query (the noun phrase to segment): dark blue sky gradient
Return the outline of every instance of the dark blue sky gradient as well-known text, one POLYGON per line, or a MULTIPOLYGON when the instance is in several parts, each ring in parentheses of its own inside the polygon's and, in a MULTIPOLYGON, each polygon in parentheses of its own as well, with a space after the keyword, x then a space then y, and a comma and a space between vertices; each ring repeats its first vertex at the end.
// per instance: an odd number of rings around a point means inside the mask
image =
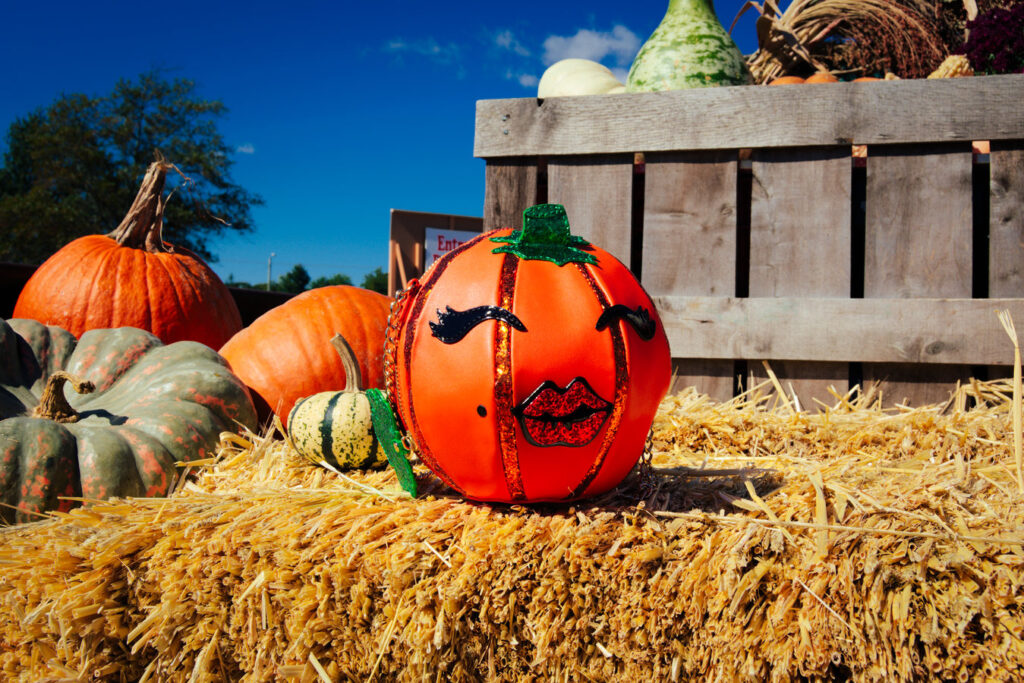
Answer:
MULTIPOLYGON (((267 200, 254 211, 256 233, 219 240, 211 246, 220 259, 213 267, 225 279, 262 282, 272 251, 274 277, 302 262, 314 277, 343 272, 358 284, 366 272, 386 265, 389 209, 482 215, 484 162, 473 157, 474 103, 480 99, 533 96, 542 71, 557 56, 586 56, 623 70, 664 14, 668 0, 637 2, 403 2, 177 2, 171 3, 63 2, 7 3, 0 23, 0 129, 5 134, 12 121, 66 93, 107 94, 119 78, 133 78, 152 68, 196 81, 200 96, 223 101, 229 109, 219 128, 235 152, 234 180, 267 200)), ((756 49, 754 10, 742 17, 733 36, 745 54, 756 49)), ((743 3, 739 0, 718 0, 718 16, 727 28, 743 3)))

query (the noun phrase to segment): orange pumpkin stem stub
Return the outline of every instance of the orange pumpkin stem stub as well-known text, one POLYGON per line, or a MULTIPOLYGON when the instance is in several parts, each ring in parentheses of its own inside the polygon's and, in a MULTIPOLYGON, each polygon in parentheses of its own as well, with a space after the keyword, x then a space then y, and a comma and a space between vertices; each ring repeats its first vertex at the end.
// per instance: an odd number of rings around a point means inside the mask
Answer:
POLYGON ((150 165, 143 179, 140 189, 127 214, 118 227, 106 236, 116 241, 119 245, 142 249, 151 253, 172 252, 173 248, 162 241, 162 229, 165 201, 162 195, 166 180, 167 170, 172 166, 165 161, 159 160, 150 165))

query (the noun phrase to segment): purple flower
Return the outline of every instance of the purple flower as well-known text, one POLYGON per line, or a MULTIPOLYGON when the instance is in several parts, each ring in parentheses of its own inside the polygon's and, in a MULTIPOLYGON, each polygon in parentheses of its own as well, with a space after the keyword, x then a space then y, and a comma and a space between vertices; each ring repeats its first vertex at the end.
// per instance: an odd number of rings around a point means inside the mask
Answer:
POLYGON ((975 20, 968 22, 969 37, 964 46, 964 51, 975 72, 989 74, 1024 73, 1024 2, 1017 2, 1011 9, 995 8, 978 16, 975 20))

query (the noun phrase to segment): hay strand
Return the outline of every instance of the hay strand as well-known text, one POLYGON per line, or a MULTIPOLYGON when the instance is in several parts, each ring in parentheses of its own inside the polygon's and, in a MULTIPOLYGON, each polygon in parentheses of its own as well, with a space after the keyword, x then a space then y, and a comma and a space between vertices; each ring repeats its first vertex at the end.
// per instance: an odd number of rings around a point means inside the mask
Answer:
POLYGON ((999 319, 1014 347, 1014 357, 1011 411, 1013 423, 1014 450, 1017 472, 1017 482, 1019 491, 1024 494, 1024 429, 1022 415, 1022 369, 1021 353, 1019 341, 1012 317, 1007 309, 998 312, 999 319))

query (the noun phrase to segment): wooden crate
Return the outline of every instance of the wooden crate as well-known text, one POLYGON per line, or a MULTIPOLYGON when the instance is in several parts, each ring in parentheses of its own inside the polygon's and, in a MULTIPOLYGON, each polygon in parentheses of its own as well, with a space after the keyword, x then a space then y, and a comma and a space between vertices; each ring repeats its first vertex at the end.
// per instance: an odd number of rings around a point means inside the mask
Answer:
POLYGON ((737 391, 737 380, 763 377, 765 360, 805 407, 834 402, 829 388, 844 394, 851 386, 880 380, 888 401, 916 404, 945 399, 957 381, 1008 374, 1013 346, 996 318, 996 309, 1009 309, 1024 333, 1024 74, 953 79, 717 88, 692 91, 565 98, 487 100, 476 103, 475 155, 487 160, 484 229, 520 225, 522 209, 544 201, 565 204, 573 230, 607 249, 632 268, 655 299, 668 331, 679 385, 693 385, 721 400, 737 391), (980 157, 972 152, 972 141, 991 141, 991 154, 980 157), (867 162, 853 158, 854 145, 867 145, 867 162))

